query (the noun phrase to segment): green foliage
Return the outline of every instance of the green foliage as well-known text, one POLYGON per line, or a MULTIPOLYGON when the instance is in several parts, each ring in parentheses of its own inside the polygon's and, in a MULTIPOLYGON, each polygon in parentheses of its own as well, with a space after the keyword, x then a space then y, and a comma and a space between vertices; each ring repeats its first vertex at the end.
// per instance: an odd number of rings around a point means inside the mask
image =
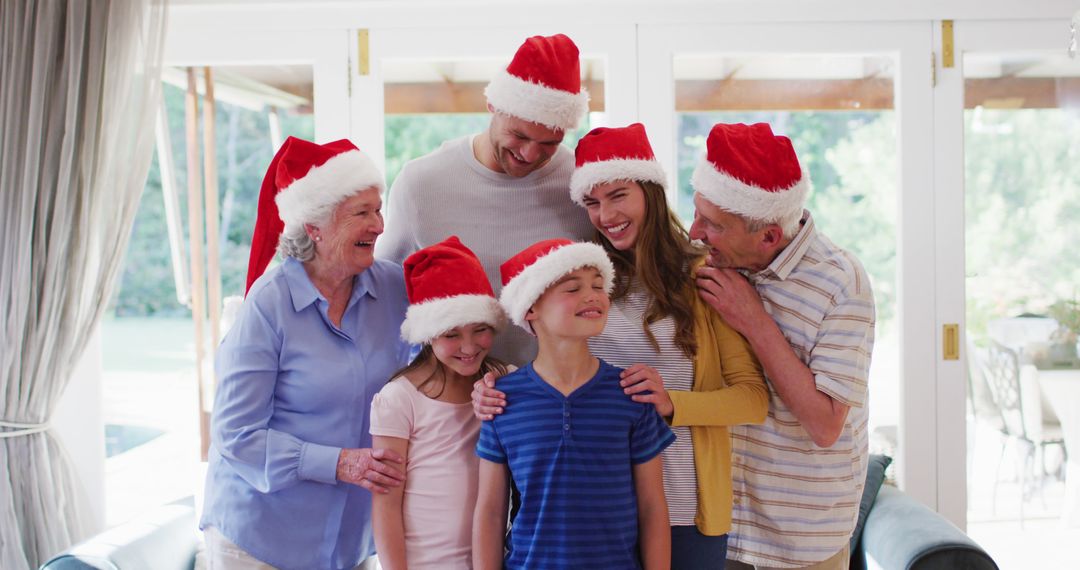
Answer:
POLYGON ((390 188, 405 163, 437 149, 443 142, 463 136, 478 133, 486 129, 490 119, 490 113, 461 113, 459 114, 395 114, 385 116, 385 146, 387 183, 390 188))
POLYGON ((965 112, 965 160, 966 182, 965 202, 967 318, 968 329, 978 336, 986 333, 987 321, 1027 313, 1044 314, 1055 299, 1074 298, 1080 278, 1080 226, 1075 221, 1080 218, 1080 115, 1074 111, 1054 109, 994 110, 977 109, 965 112))
MULTIPOLYGON (((267 112, 251 110, 218 101, 215 120, 220 222, 220 258, 223 295, 242 295, 258 195, 265 172, 275 150, 271 142, 267 112)), ((159 164, 155 154, 132 233, 120 282, 111 307, 116 316, 190 316, 190 310, 177 301, 170 255, 159 164)), ((166 84, 163 88, 169 127, 184 240, 188 243, 188 206, 184 94, 180 89, 166 84)), ((280 116, 283 136, 291 135, 311 140, 314 133, 313 116, 281 112, 280 116)))

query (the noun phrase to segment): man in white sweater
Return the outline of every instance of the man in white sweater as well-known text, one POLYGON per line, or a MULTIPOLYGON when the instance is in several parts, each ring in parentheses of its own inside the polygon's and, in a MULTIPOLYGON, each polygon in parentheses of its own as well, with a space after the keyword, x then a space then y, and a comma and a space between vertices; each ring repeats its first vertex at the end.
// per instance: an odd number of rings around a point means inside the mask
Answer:
MULTIPOLYGON (((570 198, 569 181, 574 168, 573 153, 561 145, 565 131, 575 128, 588 107, 588 93, 581 88, 578 48, 566 35, 531 37, 519 48, 510 64, 491 81, 485 91, 492 118, 486 132, 445 142, 438 150, 405 164, 389 192, 385 232, 376 242, 376 256, 400 263, 411 253, 454 235, 477 254, 497 294, 501 288, 500 264, 517 252, 539 240, 560 237, 587 241, 594 231, 584 210, 576 206, 570 198)), ((536 340, 517 327, 510 327, 497 338, 492 355, 520 366, 536 357, 536 340)))

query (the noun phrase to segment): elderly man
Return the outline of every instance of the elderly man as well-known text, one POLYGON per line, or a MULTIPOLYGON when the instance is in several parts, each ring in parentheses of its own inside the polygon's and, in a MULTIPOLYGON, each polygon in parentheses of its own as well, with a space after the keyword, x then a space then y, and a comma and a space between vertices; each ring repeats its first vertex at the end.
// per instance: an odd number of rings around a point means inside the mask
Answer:
POLYGON ((707 265, 698 272, 699 295, 748 340, 763 366, 772 394, 765 424, 732 427, 734 511, 726 568, 786 568, 847 569, 849 556, 848 542, 856 521, 867 466, 867 380, 874 334, 875 307, 868 277, 859 261, 815 229, 812 216, 802 208, 810 185, 787 138, 774 135, 768 125, 716 124, 709 134, 706 159, 696 169, 692 181, 696 211, 690 237, 705 242, 710 250, 707 265))
MULTIPOLYGON (((377 256, 400 262, 415 250, 437 243, 453 234, 477 254, 497 292, 501 281, 499 265, 524 247, 543 239, 562 237, 578 240, 588 239, 594 233, 586 213, 570 199, 569 183, 574 167, 573 153, 561 145, 565 132, 575 128, 588 106, 588 94, 581 86, 578 48, 566 35, 530 37, 521 45, 510 64, 491 81, 485 92, 492 117, 486 132, 445 142, 438 150, 405 164, 388 196, 387 230, 377 244, 377 256)), ((500 334, 491 354, 518 366, 535 358, 536 341, 520 328, 500 334)))

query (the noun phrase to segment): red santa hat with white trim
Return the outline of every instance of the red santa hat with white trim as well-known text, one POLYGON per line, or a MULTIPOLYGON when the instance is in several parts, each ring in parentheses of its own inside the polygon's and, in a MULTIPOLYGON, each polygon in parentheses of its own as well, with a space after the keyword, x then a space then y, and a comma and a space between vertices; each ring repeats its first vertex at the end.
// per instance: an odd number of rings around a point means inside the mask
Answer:
POLYGON ((349 140, 344 139, 321 145, 291 136, 285 141, 270 163, 261 186, 249 260, 246 291, 263 272, 274 256, 281 233, 286 230, 303 226, 329 214, 338 203, 363 190, 374 187, 381 193, 385 188, 384 177, 368 156, 362 152, 349 140))
POLYGON ((749 124, 720 124, 713 125, 707 139, 707 156, 696 168, 691 180, 693 189, 716 206, 749 219, 780 224, 787 231, 796 226, 802 215, 804 204, 811 187, 810 181, 802 169, 792 145, 788 137, 775 135, 767 123, 749 124))
POLYGON ((423 344, 456 327, 474 323, 486 323, 499 330, 506 326, 506 315, 494 294, 493 289, 477 256, 454 235, 441 242, 417 251, 408 257, 403 264, 407 294, 410 304, 401 327, 401 338, 412 344, 423 344))
POLYGON ((575 129, 588 108, 589 94, 581 85, 579 55, 579 50, 570 38, 560 33, 550 37, 538 36, 530 37, 520 46, 507 68, 498 72, 485 89, 485 95, 489 104, 497 111, 557 130, 563 131, 575 129))
POLYGON ((578 142, 575 152, 576 166, 570 181, 571 198, 579 205, 584 206, 583 199, 595 186, 618 180, 647 181, 666 187, 666 175, 662 167, 655 157, 642 123, 634 123, 626 127, 618 128, 599 127, 592 130, 578 142))
POLYGON ((599 270, 603 278, 605 291, 610 294, 614 280, 614 266, 601 246, 587 242, 577 242, 561 238, 540 241, 526 248, 503 263, 500 268, 503 287, 500 296, 500 302, 512 321, 530 333, 535 334, 525 317, 529 310, 550 286, 569 273, 585 267, 594 267, 599 270))

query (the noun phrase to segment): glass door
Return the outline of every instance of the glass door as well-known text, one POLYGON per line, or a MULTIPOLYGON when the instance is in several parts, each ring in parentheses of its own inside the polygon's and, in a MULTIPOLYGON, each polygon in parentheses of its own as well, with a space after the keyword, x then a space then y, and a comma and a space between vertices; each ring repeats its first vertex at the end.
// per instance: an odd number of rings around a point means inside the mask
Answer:
MULTIPOLYGON (((1005 567, 1076 567, 1080 558, 1067 544, 1080 537, 1080 359, 1077 355, 1077 337, 1080 332, 1080 225, 1075 222, 1080 218, 1080 61, 1068 49, 1071 37, 1068 21, 1000 23, 956 22, 956 67, 943 75, 941 114, 955 132, 942 154, 938 185, 950 189, 949 206, 939 228, 957 240, 942 242, 944 257, 963 260, 948 271, 941 300, 956 302, 966 334, 966 374, 954 380, 944 403, 954 412, 948 422, 965 426, 966 442, 944 433, 942 447, 953 450, 966 443, 967 530, 1005 567)), ((942 472, 944 483, 953 489, 966 483, 954 472, 942 472)))
POLYGON ((704 153, 706 134, 716 122, 769 122, 775 131, 790 137, 815 188, 807 202, 819 229, 833 241, 857 255, 869 272, 876 298, 878 318, 869 389, 871 450, 895 457, 893 473, 906 490, 931 506, 937 504, 933 418, 926 418, 925 410, 933 409, 934 371, 932 362, 933 268, 921 262, 934 245, 930 233, 922 230, 928 204, 933 202, 929 175, 932 156, 931 28, 929 24, 782 24, 639 27, 639 98, 642 120, 648 127, 658 155, 672 179, 670 201, 684 219, 692 217, 690 174, 704 153))

